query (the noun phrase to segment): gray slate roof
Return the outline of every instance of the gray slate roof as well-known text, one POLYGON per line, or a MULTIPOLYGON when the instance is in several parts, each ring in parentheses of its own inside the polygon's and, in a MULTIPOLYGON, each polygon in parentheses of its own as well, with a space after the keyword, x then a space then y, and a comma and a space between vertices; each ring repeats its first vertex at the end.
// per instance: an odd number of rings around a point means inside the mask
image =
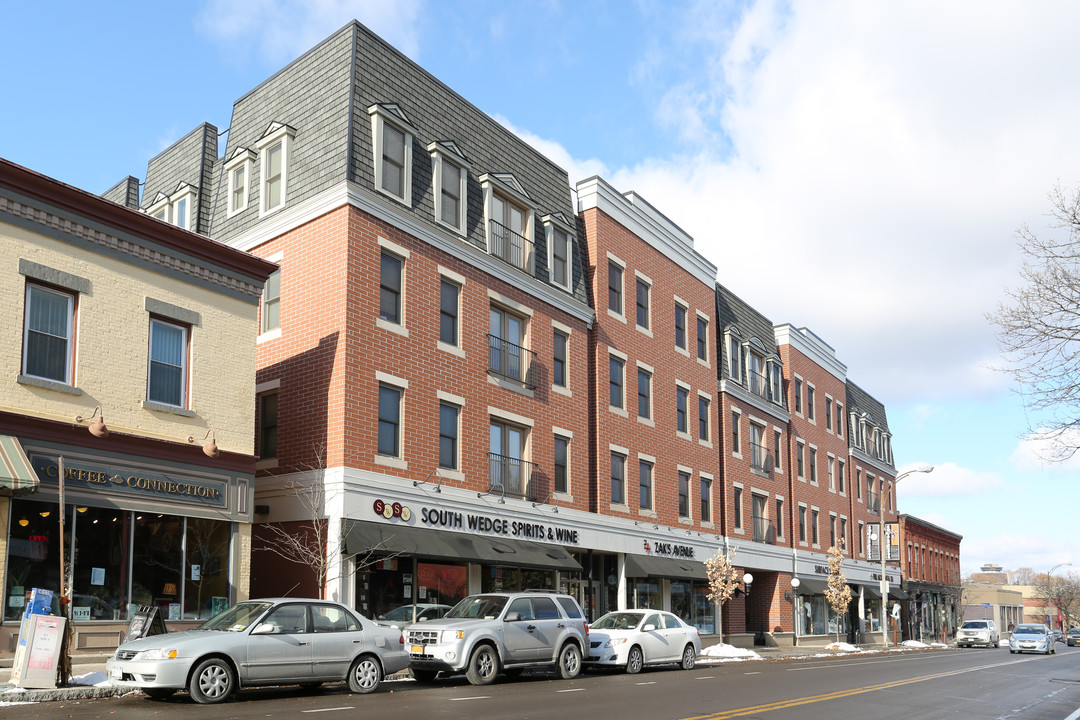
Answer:
MULTIPOLYGON (((875 425, 889 434, 888 424, 885 406, 875 399, 849 379, 846 383, 846 394, 848 413, 854 412, 858 414, 867 413, 873 418, 875 425)), ((849 427, 849 437, 853 436, 849 427)))
POLYGON ((733 325, 739 329, 741 339, 746 341, 756 337, 763 344, 768 352, 778 355, 773 322, 722 285, 716 284, 716 304, 717 326, 716 338, 718 354, 721 360, 720 368, 728 368, 728 348, 725 339, 726 330, 733 325))

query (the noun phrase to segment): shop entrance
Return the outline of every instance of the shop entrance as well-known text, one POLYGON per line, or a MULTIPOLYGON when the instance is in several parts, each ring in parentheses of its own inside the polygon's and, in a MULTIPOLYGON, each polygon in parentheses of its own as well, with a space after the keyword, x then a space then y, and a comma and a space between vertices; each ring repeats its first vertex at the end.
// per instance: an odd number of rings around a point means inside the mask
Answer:
POLYGON ((600 582, 581 579, 564 579, 562 583, 562 591, 576 598, 590 622, 603 615, 606 611, 602 602, 602 586, 600 582))

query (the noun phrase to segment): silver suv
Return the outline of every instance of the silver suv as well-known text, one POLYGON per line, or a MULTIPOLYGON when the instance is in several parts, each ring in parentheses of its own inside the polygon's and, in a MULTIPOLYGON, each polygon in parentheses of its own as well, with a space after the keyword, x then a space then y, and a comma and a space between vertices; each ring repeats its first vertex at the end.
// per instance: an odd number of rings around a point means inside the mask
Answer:
POLYGON ((588 647, 588 626, 583 612, 575 599, 569 595, 544 591, 488 593, 466 597, 441 618, 412 624, 405 628, 406 649, 409 653, 411 674, 420 682, 432 681, 439 672, 465 672, 469 682, 475 685, 485 685, 493 682, 499 672, 512 676, 529 667, 555 667, 563 679, 571 679, 581 674, 583 649, 588 647))

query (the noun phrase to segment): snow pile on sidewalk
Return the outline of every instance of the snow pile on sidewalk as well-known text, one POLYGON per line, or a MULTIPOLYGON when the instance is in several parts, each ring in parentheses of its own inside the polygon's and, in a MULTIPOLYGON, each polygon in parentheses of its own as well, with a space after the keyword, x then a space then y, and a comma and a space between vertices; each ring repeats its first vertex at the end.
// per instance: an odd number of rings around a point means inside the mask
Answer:
POLYGON ((836 652, 863 652, 862 648, 845 642, 834 642, 824 646, 825 650, 836 652))
POLYGON ((761 658, 759 654, 751 650, 736 647, 726 644, 716 644, 703 649, 698 662, 742 661, 747 660, 760 660, 761 658))

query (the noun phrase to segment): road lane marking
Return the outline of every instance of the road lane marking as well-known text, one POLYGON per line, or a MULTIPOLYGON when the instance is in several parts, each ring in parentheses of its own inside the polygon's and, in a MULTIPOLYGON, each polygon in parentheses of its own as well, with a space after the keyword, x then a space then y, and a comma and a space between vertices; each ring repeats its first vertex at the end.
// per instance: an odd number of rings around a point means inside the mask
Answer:
POLYGON ((472 700, 487 699, 491 699, 491 696, 470 696, 468 697, 463 697, 449 698, 450 701, 461 701, 472 700))
POLYGON ((926 681, 959 675, 981 670, 1009 665, 1021 661, 1012 660, 1008 661, 970 668, 965 668, 873 685, 831 692, 820 695, 792 699, 743 708, 734 709, 706 715, 693 716, 682 720, 724 720, 821 702, 835 700, 866 693, 874 692, 926 681))
POLYGON ((697 676, 693 679, 697 680, 714 679, 715 679, 715 676, 697 676))
POLYGON ((300 712, 307 713, 312 713, 333 711, 350 710, 356 709, 351 706, 345 706, 345 707, 304 710, 300 712))
POLYGON ((555 692, 561 693, 565 693, 582 691, 586 688, 572 688, 568 689, 564 689, 558 690, 555 692))
POLYGON ((635 683, 636 685, 641 686, 651 685, 656 684, 657 681, 651 681, 647 682, 639 682, 635 683))
POLYGON ((755 675, 762 674, 761 671, 756 671, 754 672, 747 672, 743 674, 745 675, 755 675))

